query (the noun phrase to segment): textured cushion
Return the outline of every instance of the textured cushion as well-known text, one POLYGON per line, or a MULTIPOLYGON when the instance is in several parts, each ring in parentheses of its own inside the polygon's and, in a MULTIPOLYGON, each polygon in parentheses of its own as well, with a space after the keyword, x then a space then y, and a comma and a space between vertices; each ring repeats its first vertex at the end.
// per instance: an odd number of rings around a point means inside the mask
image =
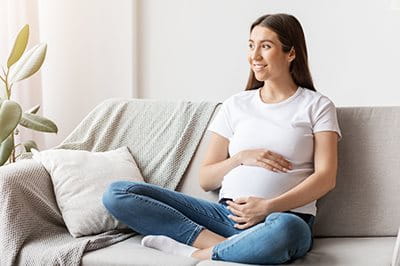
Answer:
POLYGON ((56 200, 62 214, 66 226, 73 237, 96 234, 117 228, 125 228, 126 226, 114 219, 106 210, 102 204, 101 198, 107 186, 114 181, 120 180, 137 181, 144 181, 138 168, 127 147, 123 147, 116 150, 104 152, 92 152, 77 150, 66 150, 60 149, 48 150, 40 152, 34 151, 34 159, 42 163, 50 175, 53 183, 56 200))

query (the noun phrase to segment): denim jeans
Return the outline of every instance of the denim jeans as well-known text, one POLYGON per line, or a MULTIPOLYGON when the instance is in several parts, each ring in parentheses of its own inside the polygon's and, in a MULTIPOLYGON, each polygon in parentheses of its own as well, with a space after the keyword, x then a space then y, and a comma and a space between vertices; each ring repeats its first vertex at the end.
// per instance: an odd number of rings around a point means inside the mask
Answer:
POLYGON ((199 234, 205 228, 224 237, 235 236, 215 245, 212 252, 212 259, 217 260, 257 264, 280 264, 292 261, 305 255, 312 247, 313 240, 312 235, 313 215, 290 212, 275 212, 268 215, 263 222, 246 229, 238 229, 234 227, 235 222, 226 217, 231 214, 224 202, 214 202, 200 199, 154 185, 141 182, 118 181, 113 183, 108 187, 103 196, 103 204, 112 215, 135 231, 143 235, 166 235, 182 243, 192 245, 199 234))

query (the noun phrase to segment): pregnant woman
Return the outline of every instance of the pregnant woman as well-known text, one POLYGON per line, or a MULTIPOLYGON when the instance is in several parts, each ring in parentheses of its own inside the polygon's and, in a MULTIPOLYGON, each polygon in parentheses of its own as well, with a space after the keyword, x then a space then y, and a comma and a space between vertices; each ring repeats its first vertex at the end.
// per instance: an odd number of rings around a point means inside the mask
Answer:
POLYGON ((312 228, 316 211, 316 201, 335 187, 337 167, 337 144, 341 137, 335 106, 330 99, 315 90, 309 70, 304 34, 300 23, 294 16, 286 14, 274 14, 261 16, 251 25, 248 55, 251 71, 246 89, 226 99, 208 129, 211 133, 210 143, 200 171, 200 186, 207 191, 220 189, 219 203, 196 198, 150 184, 135 182, 117 182, 110 185, 103 197, 103 203, 111 214, 137 232, 146 235, 142 241, 143 245, 169 253, 197 258, 257 264, 283 264, 304 256, 311 250, 313 242, 312 228))

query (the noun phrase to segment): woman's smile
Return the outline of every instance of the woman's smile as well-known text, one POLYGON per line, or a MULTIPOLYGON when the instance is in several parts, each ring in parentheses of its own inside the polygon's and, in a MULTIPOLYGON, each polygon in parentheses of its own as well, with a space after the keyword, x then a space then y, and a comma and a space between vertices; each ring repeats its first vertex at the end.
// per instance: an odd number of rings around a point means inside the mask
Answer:
POLYGON ((269 65, 265 64, 253 63, 253 71, 258 72, 258 71, 262 71, 269 65))

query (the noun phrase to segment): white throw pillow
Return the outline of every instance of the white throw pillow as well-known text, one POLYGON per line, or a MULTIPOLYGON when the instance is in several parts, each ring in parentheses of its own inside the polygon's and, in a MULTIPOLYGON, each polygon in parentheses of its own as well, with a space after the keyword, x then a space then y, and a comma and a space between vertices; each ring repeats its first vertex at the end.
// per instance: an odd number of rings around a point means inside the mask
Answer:
POLYGON ((71 150, 59 149, 40 151, 32 150, 33 158, 42 164, 50 175, 53 183, 56 200, 61 212, 67 228, 72 236, 76 237, 96 234, 118 228, 127 228, 127 226, 113 218, 105 208, 102 203, 102 196, 109 184, 115 181, 123 180, 130 181, 140 181, 144 182, 143 178, 134 160, 127 147, 123 147, 115 150, 103 152, 93 152, 78 150, 71 150))

